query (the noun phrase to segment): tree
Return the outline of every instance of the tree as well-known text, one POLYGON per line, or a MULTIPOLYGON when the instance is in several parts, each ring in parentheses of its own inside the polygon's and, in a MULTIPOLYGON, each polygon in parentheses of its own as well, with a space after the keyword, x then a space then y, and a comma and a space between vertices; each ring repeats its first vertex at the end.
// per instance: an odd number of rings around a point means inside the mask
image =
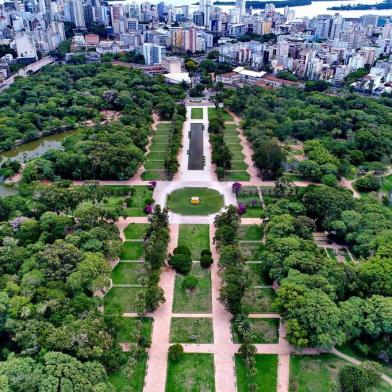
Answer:
POLYGON ((38 158, 28 162, 24 168, 22 174, 22 181, 28 183, 45 179, 49 180, 53 180, 54 176, 53 164, 49 161, 43 158, 38 158))
POLYGON ((185 62, 185 68, 188 72, 192 72, 196 71, 198 67, 198 63, 191 59, 187 59, 185 62))
POLYGON ((306 82, 305 87, 305 91, 309 92, 314 91, 322 92, 328 89, 331 85, 329 82, 323 80, 320 80, 316 81, 312 81, 306 82))
POLYGON ((320 167, 317 162, 315 162, 311 160, 303 160, 305 161, 301 161, 298 167, 299 172, 300 172, 305 180, 314 181, 314 182, 318 182, 321 180, 322 174, 320 167))
POLYGON ((236 231, 233 227, 226 225, 217 228, 215 234, 215 238, 220 244, 224 245, 233 244, 236 238, 236 231))
POLYGON ((200 264, 202 268, 208 268, 212 265, 213 261, 212 256, 207 254, 203 255, 202 255, 200 260, 200 264))
POLYGON ((67 278, 67 284, 71 287, 73 291, 82 291, 86 289, 92 292, 96 290, 102 290, 110 286, 111 274, 110 266, 102 255, 98 253, 85 253, 82 261, 77 266, 75 271, 67 278))
POLYGON ((170 257, 169 262, 169 264, 178 272, 184 274, 186 274, 190 272, 192 265, 192 261, 189 255, 183 254, 174 254, 170 257))
POLYGON ((189 275, 185 277, 182 283, 182 288, 185 290, 193 290, 197 287, 198 283, 198 279, 197 277, 192 275, 189 275))
POLYGON ((306 216, 301 215, 297 217, 296 217, 294 221, 294 232, 300 237, 304 239, 311 239, 312 235, 316 228, 314 221, 306 216))
POLYGON ((297 346, 302 347, 314 346, 318 347, 329 348, 344 341, 344 336, 338 326, 340 321, 339 310, 335 303, 329 298, 327 294, 319 289, 315 289, 311 290, 304 287, 283 281, 277 295, 276 308, 287 321, 287 337, 289 342, 297 346), (317 319, 313 318, 316 313, 318 315, 317 319))
POLYGON ((342 367, 339 371, 339 375, 338 376, 340 385, 342 389, 342 392, 365 392, 369 384, 369 379, 367 374, 365 370, 358 366, 349 364, 351 365, 346 365, 342 367))
POLYGON ((280 176, 282 172, 282 164, 285 160, 285 155, 281 148, 277 144, 273 142, 263 142, 254 150, 254 154, 253 158, 256 165, 260 170, 262 174, 262 178, 265 180, 274 179, 280 176))
POLYGON ((183 346, 180 344, 175 344, 169 347, 169 360, 174 362, 178 362, 183 358, 184 352, 183 346))
POLYGON ((45 249, 38 253, 37 257, 40 267, 43 271, 47 279, 52 280, 61 280, 65 281, 68 276, 73 272, 82 259, 82 253, 74 245, 66 243, 62 240, 56 240, 54 244, 48 245, 45 249))
POLYGON ((379 190, 381 183, 380 178, 372 175, 367 175, 360 178, 356 181, 355 182, 355 187, 361 192, 370 192, 379 190))

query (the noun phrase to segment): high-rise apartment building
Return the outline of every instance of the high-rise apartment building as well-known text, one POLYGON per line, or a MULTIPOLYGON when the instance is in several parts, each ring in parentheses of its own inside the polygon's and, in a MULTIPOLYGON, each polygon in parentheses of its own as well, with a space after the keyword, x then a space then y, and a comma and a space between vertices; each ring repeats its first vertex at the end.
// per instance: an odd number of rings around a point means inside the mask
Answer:
POLYGON ((143 53, 146 65, 157 65, 162 63, 163 58, 164 58, 166 53, 165 51, 165 47, 150 43, 144 43, 143 46, 143 53))

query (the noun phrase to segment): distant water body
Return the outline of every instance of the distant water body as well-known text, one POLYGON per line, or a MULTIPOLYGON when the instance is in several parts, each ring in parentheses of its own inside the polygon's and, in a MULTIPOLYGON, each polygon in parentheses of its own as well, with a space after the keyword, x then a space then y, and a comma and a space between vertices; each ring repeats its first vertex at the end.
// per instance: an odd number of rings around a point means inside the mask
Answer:
MULTIPOLYGON (((307 17, 311 18, 318 15, 325 14, 335 15, 338 11, 328 10, 328 8, 341 5, 368 4, 376 4, 382 2, 382 0, 343 0, 341 1, 320 1, 314 2, 310 5, 305 6, 291 7, 291 9, 294 9, 296 18, 300 18, 307 17)), ((361 16, 370 14, 384 16, 392 16, 392 10, 360 10, 356 11, 339 11, 340 14, 345 17, 356 18, 361 16)), ((199 0, 162 0, 167 4, 171 4, 175 6, 190 5, 192 10, 197 8, 193 4, 199 0)), ((221 6, 222 10, 226 11, 233 7, 230 6, 221 6)), ((161 1, 159 0, 149 0, 153 5, 161 1)), ((121 1, 122 4, 134 1, 132 0, 121 1)), ((260 12, 260 10, 254 10, 254 14, 260 12)), ((135 0, 138 2, 143 2, 146 0, 135 0)), ((111 1, 112 4, 118 2, 114 1, 111 1)), ((233 6, 236 4, 233 1, 233 6)))

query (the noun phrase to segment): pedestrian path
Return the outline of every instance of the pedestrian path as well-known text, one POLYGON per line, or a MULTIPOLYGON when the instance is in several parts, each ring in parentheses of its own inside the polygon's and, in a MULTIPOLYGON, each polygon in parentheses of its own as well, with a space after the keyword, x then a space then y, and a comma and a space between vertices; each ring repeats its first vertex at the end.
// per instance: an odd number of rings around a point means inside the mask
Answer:
MULTIPOLYGON (((182 344, 185 353, 208 353, 214 355, 215 388, 216 392, 237 392, 235 366, 235 356, 241 345, 233 342, 231 326, 232 315, 227 312, 219 300, 220 290, 222 284, 218 265, 219 255, 213 240, 215 235, 214 218, 216 214, 205 216, 185 216, 169 212, 170 241, 167 252, 172 253, 178 242, 179 224, 209 224, 210 248, 214 262, 211 267, 211 286, 212 308, 211 313, 173 313, 173 302, 176 272, 168 265, 163 268, 160 277, 159 285, 164 291, 165 302, 154 312, 145 315, 154 319, 145 380, 144 392, 165 392, 168 363, 168 350, 170 346, 170 326, 172 318, 207 318, 212 320, 213 336, 213 343, 202 344, 190 343, 182 344)), ((183 147, 179 154, 180 169, 172 181, 158 181, 153 195, 156 204, 165 205, 168 195, 176 189, 187 187, 206 187, 218 190, 224 196, 224 205, 237 205, 236 198, 232 191, 232 182, 217 182, 211 162, 211 149, 208 139, 208 105, 195 105, 194 108, 203 108, 203 119, 191 119, 191 107, 187 107, 187 119, 184 123, 183 134, 183 147), (188 171, 189 130, 192 122, 202 123, 205 127, 203 145, 206 164, 203 170, 188 171)), ((289 388, 290 354, 298 352, 287 342, 284 322, 279 321, 279 339, 277 343, 265 344, 255 344, 257 354, 273 354, 278 356, 277 392, 288 392, 289 388)), ((258 176, 258 172, 252 161, 253 151, 240 128, 240 137, 250 178, 249 182, 240 182, 244 186, 274 186, 274 181, 262 181, 258 176)), ((125 241, 124 229, 131 223, 148 223, 148 217, 129 217, 119 219, 116 225, 119 230, 120 238, 125 241)), ((122 182, 114 181, 100 181, 109 185, 147 185, 148 181, 141 181, 139 175, 130 180, 122 182)), ((251 313, 249 319, 281 319, 277 313, 251 313)), ((241 218, 242 225, 261 224, 262 218, 241 218)), ((319 354, 320 350, 308 349, 301 352, 303 354, 319 354)), ((137 313, 125 312, 123 317, 137 317, 137 313)), ((240 119, 232 113, 235 124, 240 125, 240 119)), ((129 352, 130 344, 122 344, 122 349, 129 352)), ((297 182, 298 186, 308 186, 309 182, 297 182)), ((246 263, 260 263, 260 259, 246 263)), ((130 285, 116 285, 118 286, 131 287, 130 285)))

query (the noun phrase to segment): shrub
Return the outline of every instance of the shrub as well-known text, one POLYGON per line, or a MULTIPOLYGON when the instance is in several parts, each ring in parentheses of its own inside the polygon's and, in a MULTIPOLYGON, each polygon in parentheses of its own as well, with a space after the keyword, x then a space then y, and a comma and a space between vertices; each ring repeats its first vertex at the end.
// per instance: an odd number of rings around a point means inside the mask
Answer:
POLYGON ((238 208, 238 213, 239 215, 243 215, 246 211, 247 209, 245 205, 241 203, 239 203, 238 208))
POLYGON ((132 206, 132 198, 130 197, 126 197, 124 200, 126 204, 126 205, 128 208, 132 206))
POLYGON ((178 272, 183 274, 187 274, 191 270, 192 262, 192 261, 189 255, 183 254, 173 254, 170 258, 169 262, 172 267, 178 272))
POLYGON ((201 256, 209 255, 210 256, 212 255, 211 251, 208 249, 203 249, 201 252, 201 256))
POLYGON ((205 268, 209 268, 213 262, 211 255, 202 255, 201 258, 200 263, 201 267, 205 268))
POLYGON ((365 392, 369 384, 369 378, 367 372, 361 367, 353 365, 345 365, 340 369, 339 374, 339 381, 342 391, 343 392, 365 392))
POLYGON ((191 252, 189 248, 185 246, 179 246, 174 249, 173 254, 181 254, 191 256, 191 252))
POLYGON ((325 174, 321 179, 322 184, 326 185, 330 187, 335 187, 338 185, 338 181, 335 175, 333 174, 325 174))
POLYGON ((149 204, 144 207, 144 212, 148 214, 151 214, 153 211, 153 206, 149 204))
POLYGON ((145 199, 144 203, 147 205, 150 204, 154 204, 154 199, 152 198, 149 198, 145 199))
POLYGON ((196 288, 198 284, 198 278, 192 275, 189 275, 185 277, 182 283, 182 288, 185 290, 192 290, 196 288))
POLYGON ((355 183, 355 185, 358 190, 358 191, 367 192, 376 191, 380 188, 381 184, 379 177, 371 176, 373 175, 367 175, 363 177, 358 179, 355 183))
POLYGON ((183 357, 184 352, 183 347, 181 344, 175 344, 169 347, 169 360, 176 362, 180 361, 183 357))
POLYGON ((369 380, 369 384, 373 385, 377 385, 380 382, 382 373, 382 367, 379 363, 372 361, 366 361, 362 362, 361 366, 365 371, 367 374, 369 380))
POLYGON ((223 180, 224 178, 225 172, 224 168, 220 167, 216 167, 216 170, 215 170, 218 180, 223 180))
POLYGON ((223 244, 230 244, 234 243, 236 236, 236 231, 233 227, 226 225, 217 228, 215 235, 216 240, 222 243, 223 244))

